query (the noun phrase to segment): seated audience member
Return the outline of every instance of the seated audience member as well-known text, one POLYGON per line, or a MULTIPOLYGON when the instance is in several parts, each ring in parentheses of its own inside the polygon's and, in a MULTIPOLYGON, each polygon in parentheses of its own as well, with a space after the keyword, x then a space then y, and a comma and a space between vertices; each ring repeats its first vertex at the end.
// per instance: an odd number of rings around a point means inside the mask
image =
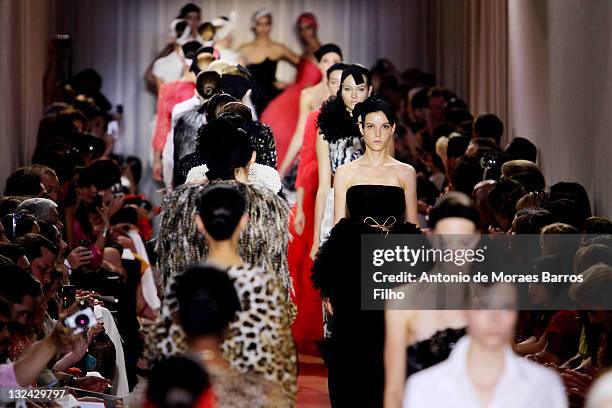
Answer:
POLYGON ((501 139, 503 135, 504 130, 504 126, 502 122, 495 114, 487 113, 478 115, 474 122, 473 131, 473 138, 489 138, 493 140, 497 146, 500 146, 501 139))
POLYGON ((58 177, 55 171, 51 168, 44 165, 39 164, 35 164, 29 167, 39 175, 42 184, 45 189, 46 196, 51 200, 57 203, 60 197, 60 185, 58 177))
MULTIPOLYGON (((147 387, 145 407, 152 408, 183 408, 187 407, 204 408, 212 408, 217 406, 207 373, 194 359, 181 356, 172 356, 155 365, 151 372, 147 387)), ((247 405, 250 406, 251 401, 247 401, 247 405)))
POLYGON ((36 234, 40 234, 40 227, 33 216, 26 212, 13 212, 2 217, 1 222, 2 223, 7 237, 11 242, 15 242, 19 238, 29 233, 36 234))
POLYGON ((540 191, 544 191, 546 185, 545 180, 539 168, 532 162, 525 160, 512 160, 505 162, 502 166, 502 178, 515 180, 521 183, 527 192, 540 191))
POLYGON ((34 234, 26 234, 15 241, 15 243, 23 248, 27 258, 30 263, 30 273, 43 285, 50 284, 51 274, 55 267, 58 254, 58 248, 52 242, 40 235, 34 234))
POLYGON ((556 220, 550 212, 544 209, 536 207, 529 207, 518 210, 513 220, 511 231, 516 234, 540 234, 541 230, 545 227, 556 222, 556 220))
POLYGON ((483 180, 483 169, 480 164, 479 160, 475 157, 463 156, 457 160, 453 175, 451 179, 452 186, 454 191, 459 191, 467 195, 471 195, 476 185, 483 180))
POLYGON ((496 227, 501 229, 503 232, 507 232, 511 227, 512 220, 513 220, 516 213, 516 204, 518 201, 526 192, 522 184, 514 180, 506 179, 497 182, 489 192, 488 197, 488 203, 494 213, 494 218, 496 223, 496 227))
POLYGON ((548 193, 544 191, 531 191, 523 196, 517 201, 516 206, 517 211, 529 208, 539 208, 548 201, 548 193))
MULTIPOLYGON (((33 344, 28 350, 24 357, 13 362, 0 364, 0 387, 26 387, 34 383, 39 374, 44 370, 49 362, 55 355, 57 351, 71 344, 74 340, 70 330, 65 328, 61 323, 57 323, 52 332, 42 340, 33 344)), ((0 355, 6 356, 9 332, 8 331, 8 325, 11 321, 11 305, 5 300, 0 297, 0 355)))
POLYGON ((560 378, 551 370, 519 357, 512 352, 511 343, 517 318, 517 312, 513 310, 495 310, 495 308, 514 305, 515 290, 510 285, 500 284, 484 289, 487 298, 494 303, 492 310, 467 310, 468 332, 455 346, 447 360, 413 375, 408 379, 405 391, 403 406, 407 408, 496 406, 565 408, 568 404, 560 378))
POLYGON ((57 203, 47 198, 33 198, 22 201, 17 207, 17 212, 27 212, 33 216, 37 222, 44 222, 56 226, 59 231, 63 230, 64 225, 60 222, 57 203))
POLYGON ((6 187, 4 191, 4 196, 16 196, 35 197, 42 196, 45 192, 45 191, 41 178, 37 172, 28 167, 23 167, 18 169, 7 178, 6 183, 6 187))
POLYGON ((4 256, 8 258, 15 264, 19 267, 26 270, 29 266, 29 262, 26 256, 24 249, 19 246, 9 242, 0 242, 0 255, 4 256))
POLYGON ((579 248, 576 252, 574 259, 574 273, 579 274, 585 271, 585 270, 598 263, 602 263, 607 265, 612 266, 612 248, 601 244, 592 244, 579 248))
POLYGON ((585 220, 584 224, 584 228, 582 232, 585 234, 612 234, 612 222, 606 218, 602 217, 590 217, 585 220))
POLYGON ((537 159, 537 148, 532 142, 525 138, 519 137, 514 137, 510 143, 506 146, 505 151, 508 155, 510 160, 527 160, 536 163, 537 159))
POLYGON ((585 219, 592 216, 590 200, 587 191, 581 184, 573 182, 560 182, 550 186, 550 199, 553 200, 564 198, 570 199, 576 202, 580 212, 580 216, 585 219))

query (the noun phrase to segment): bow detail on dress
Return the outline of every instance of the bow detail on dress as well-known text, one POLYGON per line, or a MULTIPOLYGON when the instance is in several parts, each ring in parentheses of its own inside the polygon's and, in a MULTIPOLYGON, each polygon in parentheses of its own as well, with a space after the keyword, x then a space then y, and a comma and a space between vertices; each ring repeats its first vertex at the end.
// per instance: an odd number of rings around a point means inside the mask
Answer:
POLYGON ((382 225, 373 218, 369 216, 364 219, 364 223, 370 227, 379 229, 385 233, 385 237, 387 236, 391 229, 395 224, 398 220, 393 216, 389 216, 382 225))

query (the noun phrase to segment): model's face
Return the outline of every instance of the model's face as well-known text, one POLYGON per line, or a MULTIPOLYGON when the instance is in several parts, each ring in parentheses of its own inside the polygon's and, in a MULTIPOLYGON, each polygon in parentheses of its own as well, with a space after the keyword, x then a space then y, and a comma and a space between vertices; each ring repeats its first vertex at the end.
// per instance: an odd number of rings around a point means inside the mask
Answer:
POLYGON ((316 37, 316 28, 313 24, 303 23, 298 26, 298 34, 302 42, 307 43, 312 41, 317 38, 316 37))
POLYGON ((256 35, 259 36, 269 36, 271 31, 272 24, 270 16, 264 16, 259 18, 256 22, 254 30, 256 35))
POLYGON ((340 81, 342 73, 342 70, 335 70, 330 73, 328 79, 328 84, 327 84, 330 95, 337 95, 338 91, 340 87, 340 81))
POLYGON ((194 11, 186 14, 185 19, 187 23, 191 28, 191 33, 197 33, 198 28, 201 22, 201 16, 199 12, 194 11))
MULTIPOLYGON (((481 346, 491 350, 498 350, 510 344, 514 334, 517 317, 517 312, 514 310, 471 310, 467 311, 468 329, 473 340, 481 346)), ((486 289, 489 291, 494 289, 486 289)))
POLYGON ((342 61, 340 55, 334 52, 329 52, 325 54, 324 54, 318 64, 322 75, 326 75, 328 69, 333 65, 342 61))
POLYGON ((352 111, 357 103, 363 102, 371 93, 371 88, 368 84, 366 78, 364 77, 360 84, 356 84, 353 76, 348 76, 344 81, 341 86, 341 95, 344 103, 347 108, 352 111))
POLYGON ((380 151, 385 150, 392 139, 395 131, 395 124, 390 123, 386 115, 382 111, 373 112, 366 115, 360 129, 364 139, 367 148, 374 151, 380 151))

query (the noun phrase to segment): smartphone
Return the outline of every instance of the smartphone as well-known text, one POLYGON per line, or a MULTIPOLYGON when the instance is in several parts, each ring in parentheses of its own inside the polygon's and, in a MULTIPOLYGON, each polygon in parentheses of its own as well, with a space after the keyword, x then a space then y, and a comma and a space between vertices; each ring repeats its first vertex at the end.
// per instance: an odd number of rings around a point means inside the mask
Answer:
POLYGON ((79 242, 79 246, 89 249, 91 245, 91 242, 92 241, 84 239, 86 240, 80 240, 79 242))
POLYGON ((74 303, 76 299, 76 286, 74 285, 62 285, 60 294, 62 302, 62 306, 64 309, 68 307, 74 303))

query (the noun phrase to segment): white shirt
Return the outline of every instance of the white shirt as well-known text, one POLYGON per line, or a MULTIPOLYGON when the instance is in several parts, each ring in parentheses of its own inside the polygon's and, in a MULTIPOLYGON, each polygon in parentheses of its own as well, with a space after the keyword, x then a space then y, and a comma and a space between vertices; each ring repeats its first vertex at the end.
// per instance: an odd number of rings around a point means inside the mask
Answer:
POLYGON ((170 131, 162 152, 162 166, 163 180, 166 187, 173 187, 174 149, 174 129, 181 116, 188 112, 197 110, 202 104, 202 100, 196 95, 175 105, 172 110, 171 117, 171 129, 170 131))
POLYGON ((183 73, 184 62, 180 56, 175 50, 168 55, 158 59, 154 62, 152 70, 153 75, 160 79, 164 83, 170 82, 178 80, 182 77, 183 73))
MULTIPOLYGON (((403 408, 425 408, 444 407, 463 408, 482 407, 473 386, 468 377, 466 367, 467 355, 471 339, 467 334, 459 340, 447 360, 415 374, 408 379, 404 395, 403 408)), ((505 350, 505 360, 504 371, 495 389, 489 408, 566 408, 568 404, 564 389, 560 377, 553 370, 521 358, 514 354, 509 345, 505 350)))

